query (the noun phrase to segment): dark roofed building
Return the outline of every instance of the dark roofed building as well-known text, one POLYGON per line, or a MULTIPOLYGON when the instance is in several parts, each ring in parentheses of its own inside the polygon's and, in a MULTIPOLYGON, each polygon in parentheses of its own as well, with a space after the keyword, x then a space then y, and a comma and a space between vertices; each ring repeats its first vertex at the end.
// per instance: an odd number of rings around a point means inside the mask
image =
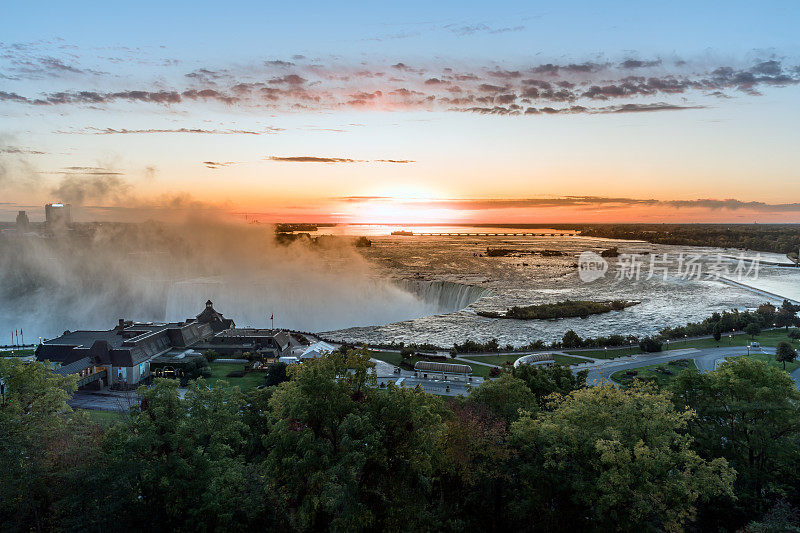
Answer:
POLYGON ((79 374, 82 378, 97 374, 105 374, 102 378, 107 385, 133 386, 149 376, 149 360, 174 348, 188 347, 212 336, 214 332, 209 324, 194 321, 173 323, 138 323, 121 320, 114 329, 97 331, 91 330, 67 331, 60 337, 41 343, 36 350, 36 358, 40 361, 47 360, 54 364, 56 372, 63 374, 79 374))
POLYGON ((235 328, 235 322, 231 319, 227 319, 220 313, 213 308, 213 304, 211 300, 207 300, 205 309, 196 317, 197 322, 210 325, 212 329, 215 333, 231 328, 235 328))
POLYGON ((230 328, 217 333, 202 346, 222 354, 231 355, 246 352, 256 353, 266 356, 279 356, 284 355, 291 345, 291 338, 288 332, 271 329, 247 328, 230 328))

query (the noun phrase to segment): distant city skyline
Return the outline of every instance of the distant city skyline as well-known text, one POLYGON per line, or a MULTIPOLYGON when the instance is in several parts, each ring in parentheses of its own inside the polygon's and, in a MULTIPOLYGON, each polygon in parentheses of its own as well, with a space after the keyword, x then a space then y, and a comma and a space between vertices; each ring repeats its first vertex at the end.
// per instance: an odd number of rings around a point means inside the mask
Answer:
POLYGON ((47 18, 21 4, 6 5, 0 33, 0 220, 13 221, 20 209, 27 210, 31 221, 43 220, 45 202, 70 202, 75 221, 166 219, 192 211, 236 218, 249 214, 263 221, 369 223, 800 222, 800 51, 796 37, 800 6, 794 2, 671 3, 667 6, 624 2, 503 2, 479 6, 450 2, 393 5, 310 3, 294 6, 270 3, 145 3, 107 6, 91 2, 49 5, 47 18))

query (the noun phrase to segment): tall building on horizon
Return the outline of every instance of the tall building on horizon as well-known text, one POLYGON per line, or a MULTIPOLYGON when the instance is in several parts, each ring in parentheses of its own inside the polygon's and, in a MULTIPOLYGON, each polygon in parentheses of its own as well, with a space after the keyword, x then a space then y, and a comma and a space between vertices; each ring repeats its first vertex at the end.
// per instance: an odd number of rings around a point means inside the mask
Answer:
POLYGON ((20 210, 16 218, 16 227, 18 231, 23 232, 27 231, 29 227, 29 219, 25 210, 20 210))
POLYGON ((71 204, 55 203, 45 204, 45 218, 47 227, 51 229, 57 227, 63 227, 72 223, 71 212, 71 204))

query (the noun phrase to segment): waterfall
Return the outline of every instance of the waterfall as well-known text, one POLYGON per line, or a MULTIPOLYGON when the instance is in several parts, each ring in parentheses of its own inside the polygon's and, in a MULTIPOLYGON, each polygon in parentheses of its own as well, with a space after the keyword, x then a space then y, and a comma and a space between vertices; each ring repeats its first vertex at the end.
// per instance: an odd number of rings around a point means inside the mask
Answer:
POLYGON ((446 281, 429 281, 402 279, 395 282, 398 286, 414 295, 424 302, 435 307, 437 314, 451 313, 466 308, 482 297, 488 295, 492 292, 488 289, 472 285, 446 281))

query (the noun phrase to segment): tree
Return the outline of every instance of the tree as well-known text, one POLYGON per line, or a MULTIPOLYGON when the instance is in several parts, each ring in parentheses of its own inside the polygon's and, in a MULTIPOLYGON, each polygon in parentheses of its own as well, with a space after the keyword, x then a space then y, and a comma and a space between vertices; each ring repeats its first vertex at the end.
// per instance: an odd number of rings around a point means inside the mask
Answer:
POLYGON ((660 339, 655 338, 647 336, 639 340, 639 346, 642 352, 648 353, 653 352, 659 352, 662 350, 663 344, 660 339))
POLYGON ((449 530, 463 530, 506 531, 515 529, 507 520, 508 485, 514 476, 509 464, 513 454, 508 442, 507 426, 503 419, 493 414, 485 405, 475 402, 456 402, 450 404, 452 414, 446 418, 446 431, 443 444, 443 463, 438 473, 441 503, 437 510, 439 524, 449 524, 449 530))
POLYGON ((743 526, 750 517, 759 516, 797 482, 798 476, 796 465, 798 451, 796 440, 800 435, 800 394, 788 374, 761 361, 747 358, 738 358, 723 364, 715 371, 703 374, 686 372, 680 373, 670 385, 677 405, 685 405, 696 412, 697 416, 689 421, 689 432, 694 436, 698 452, 705 458, 725 457, 737 471, 735 486, 736 501, 719 501, 708 509, 709 513, 719 513, 709 521, 718 527, 717 522, 728 521, 727 529, 736 529, 743 526))
POLYGON ((108 450, 115 469, 129 487, 129 500, 120 519, 131 529, 172 530, 186 530, 201 522, 206 529, 247 529, 264 524, 264 517, 271 508, 254 487, 261 474, 258 468, 246 465, 243 454, 247 448, 249 428, 244 422, 245 397, 237 387, 208 387, 201 377, 192 383, 182 400, 178 393, 178 384, 174 380, 156 379, 152 388, 139 387, 138 393, 143 397, 142 407, 129 424, 114 426, 108 433, 108 450))
POLYGON ((340 530, 413 529, 433 529, 427 508, 434 482, 434 466, 440 463, 441 439, 445 430, 443 419, 445 413, 441 399, 424 393, 421 389, 401 389, 392 384, 385 391, 362 387, 372 365, 361 350, 352 350, 345 354, 316 359, 289 368, 293 379, 279 386, 269 400, 269 415, 273 422, 264 440, 268 453, 264 462, 266 491, 275 497, 279 529, 305 530, 328 529, 340 530))
POLYGON ((52 479, 50 475, 53 469, 51 453, 57 451, 53 448, 61 445, 60 438, 72 412, 66 401, 76 388, 77 376, 61 376, 53 373, 45 363, 0 359, 0 376, 5 382, 5 400, 0 407, 0 524, 11 529, 40 531, 55 526, 47 522, 52 519, 52 479))
POLYGON ((716 322, 713 327, 713 336, 714 340, 718 342, 721 340, 722 332, 722 327, 720 323, 716 322))
POLYGON ((542 530, 680 530, 694 515, 698 503, 714 496, 730 495, 734 473, 724 459, 705 460, 692 451, 692 439, 684 432, 693 415, 689 410, 676 411, 667 392, 644 388, 619 389, 608 386, 583 389, 554 399, 550 408, 536 416, 524 416, 512 424, 510 432, 511 444, 518 454, 518 484, 510 490, 515 500, 512 509, 522 520, 540 516, 542 530))
POLYGON ((776 350, 776 360, 783 363, 783 369, 786 370, 786 363, 794 361, 797 357, 797 353, 793 347, 788 343, 790 342, 782 341, 778 343, 776 350))
POLYGON ((534 412, 538 409, 536 397, 525 381, 514 376, 510 373, 504 371, 497 380, 486 380, 479 387, 472 389, 466 401, 471 404, 480 404, 484 406, 493 414, 500 417, 510 424, 520 416, 520 410, 534 412))
POLYGON ((561 365, 537 365, 521 364, 512 370, 513 377, 520 379, 527 385, 540 407, 545 407, 546 399, 553 394, 566 394, 586 387, 586 378, 589 372, 585 370, 574 373, 569 367, 561 365))
POLYGON ((289 378, 287 374, 287 367, 286 363, 278 362, 269 366, 265 380, 265 386, 276 386, 288 380, 289 378))
POLYGON ((562 339, 562 346, 565 348, 577 348, 582 345, 582 341, 575 331, 569 329, 564 335, 562 339))
POLYGON ((745 329, 745 333, 753 339, 753 338, 761 333, 761 328, 757 322, 751 322, 746 325, 745 329))
POLYGON ((787 336, 792 339, 795 340, 800 340, 800 329, 794 329, 790 331, 789 331, 787 336))

